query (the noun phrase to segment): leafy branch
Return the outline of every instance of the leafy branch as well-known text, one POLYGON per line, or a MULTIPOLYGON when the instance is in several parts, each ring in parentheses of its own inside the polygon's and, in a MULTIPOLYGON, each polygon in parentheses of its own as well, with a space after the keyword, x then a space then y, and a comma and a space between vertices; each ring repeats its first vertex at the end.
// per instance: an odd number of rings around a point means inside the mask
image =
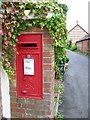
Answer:
POLYGON ((66 14, 68 9, 66 5, 64 4, 58 4, 56 1, 55 3, 51 2, 43 2, 40 1, 36 3, 30 2, 23 3, 15 2, 3 2, 2 5, 2 9, 3 21, 2 26, 3 32, 2 39, 3 47, 2 45, 3 55, 3 60, 2 64, 5 70, 7 71, 9 79, 11 79, 14 75, 14 69, 12 65, 12 60, 14 57, 16 50, 16 43, 18 40, 17 41, 17 36, 21 34, 21 32, 25 30, 29 27, 29 28, 34 26, 36 25, 41 28, 41 29, 46 28, 50 31, 49 32, 52 36, 54 40, 53 44, 55 48, 55 61, 58 66, 58 60, 60 60, 66 55, 65 50, 67 36, 66 21, 66 14), (29 11, 28 15, 26 15, 25 10, 29 10, 29 11), (30 16, 34 19, 29 18, 30 16))

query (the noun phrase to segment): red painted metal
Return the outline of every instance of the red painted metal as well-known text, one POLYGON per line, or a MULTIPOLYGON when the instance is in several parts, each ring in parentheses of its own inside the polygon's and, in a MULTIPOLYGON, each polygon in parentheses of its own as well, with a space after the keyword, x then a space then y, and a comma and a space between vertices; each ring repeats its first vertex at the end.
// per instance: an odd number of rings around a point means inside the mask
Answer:
POLYGON ((25 98, 32 98, 41 99, 42 97, 42 34, 23 34, 18 37, 18 42, 16 44, 16 70, 17 86, 17 93, 18 97, 25 98), (34 60, 34 74, 25 74, 24 71, 24 59, 34 60), (30 58, 26 58, 28 57, 28 54, 30 58))

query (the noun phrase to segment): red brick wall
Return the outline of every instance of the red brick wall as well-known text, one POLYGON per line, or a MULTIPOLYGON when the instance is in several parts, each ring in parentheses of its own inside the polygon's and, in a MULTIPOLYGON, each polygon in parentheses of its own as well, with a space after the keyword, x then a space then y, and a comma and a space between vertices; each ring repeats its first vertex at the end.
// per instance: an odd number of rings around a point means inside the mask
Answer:
MULTIPOLYGON (((17 98, 16 83, 16 79, 12 80, 10 83, 11 106, 11 117, 14 118, 48 118, 46 117, 54 118, 54 47, 52 45, 53 41, 52 38, 49 33, 47 29, 41 30, 38 28, 34 27, 33 29, 27 29, 24 33, 24 34, 27 33, 42 33, 42 37, 43 41, 42 45, 43 47, 43 99, 39 100, 35 99, 23 98, 17 98)), ((13 64, 15 64, 14 62, 13 64)))
POLYGON ((86 41, 82 41, 82 52, 84 52, 88 53, 88 40, 84 40, 86 41))
POLYGON ((90 55, 90 50, 88 50, 88 40, 84 40, 79 42, 78 40, 77 45, 78 49, 82 52, 89 53, 90 55), (80 50, 79 47, 78 46, 80 46, 80 50), (81 43, 81 47, 80 45, 81 43))

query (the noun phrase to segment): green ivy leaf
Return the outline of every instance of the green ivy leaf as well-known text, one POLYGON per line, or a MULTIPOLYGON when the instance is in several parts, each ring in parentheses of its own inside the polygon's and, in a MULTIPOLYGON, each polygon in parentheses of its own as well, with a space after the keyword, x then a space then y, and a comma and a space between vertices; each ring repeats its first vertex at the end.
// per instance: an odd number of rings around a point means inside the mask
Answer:
POLYGON ((14 35, 11 37, 14 39, 16 39, 16 36, 14 35))
POLYGON ((30 23, 26 23, 26 27, 32 27, 32 24, 30 23))
POLYGON ((13 70, 11 66, 10 65, 10 59, 12 54, 13 56, 13 52, 15 52, 16 43, 18 40, 16 39, 18 34, 19 35, 20 35, 22 31, 26 30, 27 27, 33 27, 33 25, 35 25, 39 26, 42 30, 44 27, 48 29, 50 34, 52 35, 54 41, 53 44, 55 48, 55 62, 57 65, 59 61, 61 62, 66 54, 65 50, 62 48, 65 48, 67 36, 66 21, 66 14, 68 9, 66 5, 62 4, 58 4, 57 2, 47 2, 39 1, 37 4, 32 2, 28 2, 24 3, 12 2, 14 3, 7 2, 7 5, 4 1, 2 4, 2 8, 4 9, 3 15, 4 23, 2 24, 4 29, 4 36, 2 39, 2 43, 5 43, 6 41, 6 44, 3 44, 3 50, 4 56, 3 65, 5 69, 8 73, 8 76, 11 77, 13 72, 13 70), (26 9, 29 9, 30 11, 29 15, 33 14, 35 18, 36 19, 30 19, 30 22, 27 22, 24 10, 26 9), (52 15, 51 18, 46 18, 46 17, 49 13, 53 13, 53 17, 52 15), (8 33, 10 32, 12 34, 11 38, 8 33))

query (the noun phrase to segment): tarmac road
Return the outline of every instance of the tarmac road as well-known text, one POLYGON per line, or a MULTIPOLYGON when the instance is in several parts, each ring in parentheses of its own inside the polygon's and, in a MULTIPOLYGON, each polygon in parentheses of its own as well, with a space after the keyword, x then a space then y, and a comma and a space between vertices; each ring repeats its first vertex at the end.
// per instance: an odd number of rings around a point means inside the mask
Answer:
POLYGON ((68 56, 70 60, 69 61, 68 69, 67 69, 64 77, 65 81, 64 83, 65 89, 65 91, 63 95, 63 103, 61 107, 59 108, 62 109, 64 116, 64 118, 88 118, 88 58, 87 56, 83 56, 74 52, 72 52, 68 50, 67 51, 67 56, 68 56))

